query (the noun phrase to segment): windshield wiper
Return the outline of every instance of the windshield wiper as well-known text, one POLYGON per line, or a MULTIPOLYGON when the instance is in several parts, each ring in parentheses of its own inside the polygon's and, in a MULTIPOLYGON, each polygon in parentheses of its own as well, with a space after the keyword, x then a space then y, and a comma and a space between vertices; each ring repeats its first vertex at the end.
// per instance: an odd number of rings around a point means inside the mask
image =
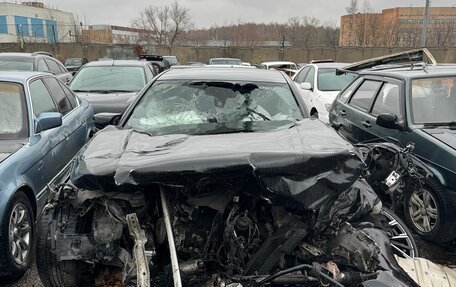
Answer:
POLYGON ((138 91, 124 90, 118 90, 112 89, 114 90, 72 90, 75 92, 79 92, 96 93, 108 94, 115 93, 131 93, 136 92, 138 91))
POLYGON ((250 112, 258 115, 264 119, 265 120, 271 121, 271 119, 266 116, 265 115, 261 113, 256 111, 253 109, 247 107, 246 109, 250 112))
POLYGON ((429 123, 424 123, 424 126, 428 126, 432 127, 439 126, 445 126, 456 127, 456 121, 452 121, 450 122, 445 122, 429 123))

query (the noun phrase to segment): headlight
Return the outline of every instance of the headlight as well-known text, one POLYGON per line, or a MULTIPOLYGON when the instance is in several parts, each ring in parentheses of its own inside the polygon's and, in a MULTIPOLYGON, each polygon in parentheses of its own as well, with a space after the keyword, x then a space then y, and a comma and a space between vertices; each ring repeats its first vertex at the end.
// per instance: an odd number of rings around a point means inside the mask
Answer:
POLYGON ((325 107, 328 112, 330 112, 332 105, 333 104, 325 104, 325 107))

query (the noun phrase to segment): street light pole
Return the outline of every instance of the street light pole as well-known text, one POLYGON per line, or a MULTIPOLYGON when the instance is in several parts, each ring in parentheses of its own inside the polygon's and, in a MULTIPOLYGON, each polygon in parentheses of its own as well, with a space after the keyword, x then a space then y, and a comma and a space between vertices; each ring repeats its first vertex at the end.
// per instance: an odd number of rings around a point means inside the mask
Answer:
POLYGON ((428 32, 429 20, 429 12, 430 0, 426 0, 426 4, 424 14, 423 25, 421 37, 421 47, 424 48, 426 47, 426 41, 428 32))

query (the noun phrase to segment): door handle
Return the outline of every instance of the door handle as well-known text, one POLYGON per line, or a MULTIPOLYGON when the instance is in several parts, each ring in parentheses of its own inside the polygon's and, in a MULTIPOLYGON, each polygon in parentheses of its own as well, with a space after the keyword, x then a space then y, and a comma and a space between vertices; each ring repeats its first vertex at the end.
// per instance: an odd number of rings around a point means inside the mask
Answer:
POLYGON ((345 116, 348 114, 344 111, 346 110, 341 110, 343 111, 339 111, 339 115, 341 116, 345 116))
POLYGON ((361 123, 364 127, 369 128, 372 126, 369 121, 362 121, 361 123))

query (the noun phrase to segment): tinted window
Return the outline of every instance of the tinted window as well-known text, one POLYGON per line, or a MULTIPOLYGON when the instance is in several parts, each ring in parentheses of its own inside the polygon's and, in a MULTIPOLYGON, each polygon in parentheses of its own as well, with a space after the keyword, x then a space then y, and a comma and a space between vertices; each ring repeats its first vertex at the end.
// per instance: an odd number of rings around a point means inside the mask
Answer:
POLYGON ((355 107, 364 111, 368 111, 374 97, 381 83, 381 82, 377 81, 365 80, 361 85, 352 97, 350 101, 350 105, 355 107))
POLYGON ((49 89, 50 90, 55 102, 57 103, 59 109, 61 114, 65 115, 72 110, 72 107, 63 90, 57 79, 50 77, 48 77, 44 79, 44 80, 49 89))
POLYGON ((372 112, 373 115, 378 116, 379 114, 386 113, 397 115, 399 120, 403 119, 402 113, 400 97, 400 90, 399 85, 395 84, 387 83, 382 86, 382 87, 378 95, 373 107, 372 112))
POLYGON ((13 139, 26 137, 28 133, 27 111, 25 105, 25 98, 22 85, 4 82, 0 82, 0 139, 13 139))
POLYGON ((345 89, 339 97, 339 100, 343 102, 347 102, 346 101, 351 94, 358 85, 361 82, 362 78, 359 78, 353 82, 349 87, 345 89))
POLYGON ((60 82, 59 83, 64 92, 72 107, 73 108, 77 107, 78 105, 77 99, 76 97, 70 89, 64 84, 60 82))
POLYGON ((62 73, 60 68, 58 64, 54 61, 49 59, 47 59, 45 60, 48 65, 50 70, 53 74, 57 75, 62 73))
POLYGON ((38 71, 42 72, 46 72, 50 71, 48 66, 45 62, 44 59, 39 59, 38 62, 38 71))
POLYGON ((310 67, 306 67, 302 69, 296 76, 294 80, 295 82, 300 83, 304 82, 305 76, 306 76, 308 71, 309 71, 310 67))
POLYGON ((304 82, 310 83, 312 88, 314 87, 314 80, 315 74, 315 70, 312 66, 309 71, 309 72, 305 78, 304 82))
POLYGON ((43 80, 36 80, 30 84, 31 102, 32 100, 33 112, 36 118, 42 113, 45 112, 56 112, 58 111, 53 101, 49 92, 42 81, 43 80))

